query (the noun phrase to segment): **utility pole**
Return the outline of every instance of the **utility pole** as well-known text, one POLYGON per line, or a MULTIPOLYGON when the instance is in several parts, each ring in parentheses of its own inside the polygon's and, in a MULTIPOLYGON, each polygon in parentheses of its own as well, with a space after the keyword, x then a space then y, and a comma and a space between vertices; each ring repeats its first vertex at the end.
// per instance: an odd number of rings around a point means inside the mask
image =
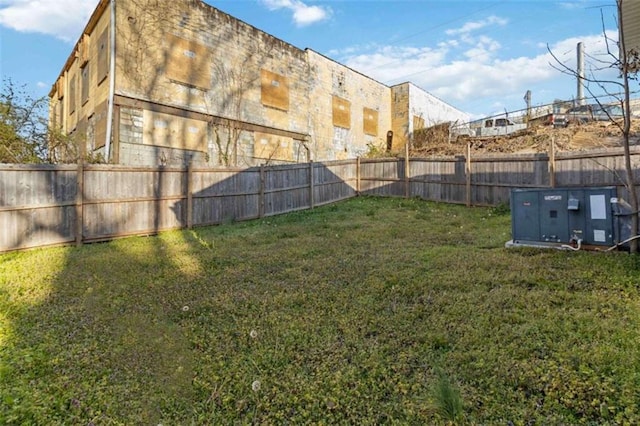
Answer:
POLYGON ((584 54, 583 43, 579 42, 577 45, 577 105, 584 105, 584 91, 583 93, 584 85, 584 54))
POLYGON ((532 95, 531 90, 527 90, 526 94, 525 92, 524 100, 526 104, 526 123, 528 123, 531 118, 531 103, 532 95))

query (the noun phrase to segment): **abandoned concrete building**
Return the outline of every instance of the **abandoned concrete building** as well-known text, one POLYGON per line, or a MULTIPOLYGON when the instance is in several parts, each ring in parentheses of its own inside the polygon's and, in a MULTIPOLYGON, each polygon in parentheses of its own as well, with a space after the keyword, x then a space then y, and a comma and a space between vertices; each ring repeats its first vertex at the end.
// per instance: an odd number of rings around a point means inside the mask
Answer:
POLYGON ((392 150, 401 150, 416 129, 446 121, 468 121, 467 115, 410 83, 389 87, 309 49, 301 50, 198 0, 101 0, 85 28, 50 92, 50 123, 83 142, 87 152, 113 163, 129 165, 225 165, 244 166, 292 162, 340 160, 364 155, 373 148, 386 149, 388 132, 393 131, 392 150))

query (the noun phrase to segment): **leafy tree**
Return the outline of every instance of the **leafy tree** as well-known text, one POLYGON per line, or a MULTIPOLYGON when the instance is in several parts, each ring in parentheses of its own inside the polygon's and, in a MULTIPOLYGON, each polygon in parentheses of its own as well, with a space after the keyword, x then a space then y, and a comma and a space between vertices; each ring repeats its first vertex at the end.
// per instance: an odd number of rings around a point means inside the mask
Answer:
POLYGON ((34 98, 27 92, 25 86, 17 86, 11 79, 3 80, 2 92, 0 94, 0 163, 39 163, 45 161, 47 157, 47 141, 48 129, 46 117, 48 102, 46 97, 34 98))
MULTIPOLYGON (((19 86, 10 79, 5 79, 0 94, 0 163, 55 163, 76 162, 78 158, 78 144, 74 136, 65 135, 61 130, 49 126, 48 119, 48 97, 35 98, 29 93, 25 85, 19 86)), ((86 158, 90 162, 99 162, 99 158, 86 158)))

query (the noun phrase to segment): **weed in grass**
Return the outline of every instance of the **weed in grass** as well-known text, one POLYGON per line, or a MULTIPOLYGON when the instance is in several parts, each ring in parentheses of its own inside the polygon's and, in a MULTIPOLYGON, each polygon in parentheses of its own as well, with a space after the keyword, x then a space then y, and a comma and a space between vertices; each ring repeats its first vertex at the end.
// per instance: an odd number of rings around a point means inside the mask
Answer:
POLYGON ((434 350, 439 351, 445 351, 449 349, 450 348, 450 344, 449 339, 448 337, 442 334, 438 333, 438 334, 433 335, 431 339, 431 345, 434 350))
POLYGON ((509 203, 505 202, 503 202, 495 206, 490 209, 491 214, 500 216, 501 215, 510 215, 510 207, 509 203))
POLYGON ((438 370, 435 384, 433 387, 433 396, 435 403, 436 413, 442 418, 447 421, 456 422, 461 420, 464 414, 463 407, 463 402, 459 390, 453 385, 445 372, 441 370, 438 370))

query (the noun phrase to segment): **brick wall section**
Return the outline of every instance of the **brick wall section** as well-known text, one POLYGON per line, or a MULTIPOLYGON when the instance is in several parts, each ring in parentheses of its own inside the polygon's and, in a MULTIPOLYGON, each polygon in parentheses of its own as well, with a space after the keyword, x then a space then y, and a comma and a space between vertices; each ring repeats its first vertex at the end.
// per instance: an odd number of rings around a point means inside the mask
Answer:
MULTIPOLYGON (((118 22, 122 24, 118 35, 119 45, 117 94, 162 103, 208 114, 307 134, 308 76, 305 52, 201 2, 188 0, 161 3, 158 7, 144 7, 150 0, 126 3, 118 10, 118 22), (207 56, 209 88, 196 87, 171 79, 171 59, 167 53, 172 47, 168 43, 176 39, 192 41, 197 48, 203 48, 205 53, 196 52, 207 56), (263 105, 261 98, 261 82, 260 77, 262 69, 285 77, 289 88, 289 104, 287 108, 279 109, 263 105)), ((242 136, 240 153, 252 153, 256 151, 247 146, 246 134, 242 136)), ((220 158, 217 152, 209 152, 211 159, 220 158)), ((216 150, 215 140, 208 144, 216 150)))
POLYGON ((127 108, 122 108, 120 113, 121 117, 120 122, 120 139, 122 143, 131 144, 142 144, 143 132, 143 111, 139 109, 127 108))
POLYGON ((363 156, 369 149, 369 145, 374 145, 379 148, 385 145, 387 130, 391 129, 391 93, 388 87, 324 56, 311 50, 307 50, 310 74, 309 80, 310 100, 309 118, 311 135, 314 142, 313 155, 315 159, 334 160, 363 156), (332 102, 333 95, 350 102, 350 127, 334 126, 332 102), (364 107, 378 112, 378 135, 367 135, 364 131, 364 107))

